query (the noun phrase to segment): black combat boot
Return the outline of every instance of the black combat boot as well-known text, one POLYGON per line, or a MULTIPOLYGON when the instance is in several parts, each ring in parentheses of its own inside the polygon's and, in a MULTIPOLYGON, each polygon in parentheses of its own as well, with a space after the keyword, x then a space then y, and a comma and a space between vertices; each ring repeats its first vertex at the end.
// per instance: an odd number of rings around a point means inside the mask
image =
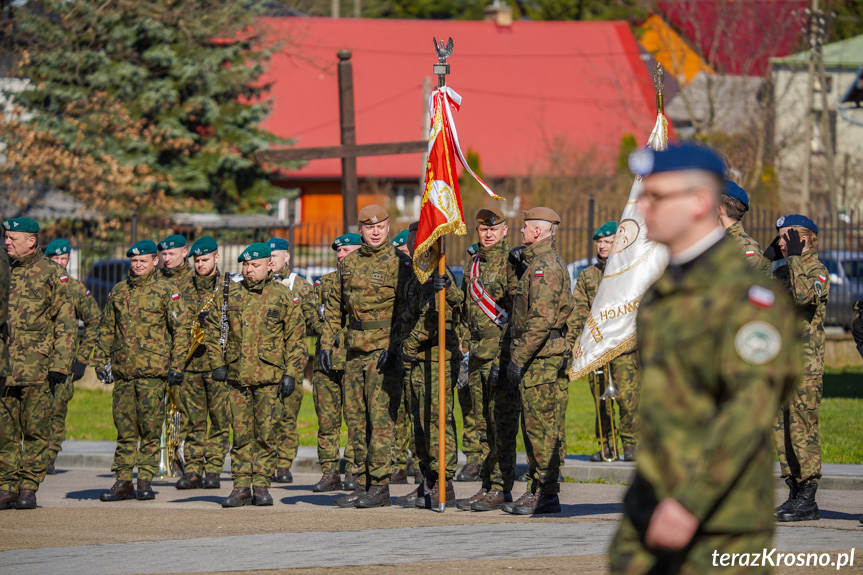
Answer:
POLYGON ((100 495, 100 500, 104 502, 110 502, 119 501, 136 498, 133 486, 132 481, 117 480, 113 486, 107 491, 100 495))
POLYGON ((0 510, 10 509, 15 507, 15 503, 16 503, 19 495, 18 492, 4 491, 0 491, 0 510))
POLYGON ((229 496, 221 502, 221 507, 226 508, 239 507, 252 504, 252 496, 250 488, 237 487, 235 486, 229 496))
POLYGON ((252 499, 253 505, 258 506, 273 506, 273 500, 272 496, 268 493, 268 488, 264 487, 254 486, 252 489, 253 494, 252 499))
POLYGON ((396 468, 391 475, 390 479, 390 483, 395 484, 407 484, 407 471, 403 468, 396 468))
POLYGON ((819 509, 815 500, 815 495, 818 487, 817 483, 810 481, 799 483, 797 496, 792 502, 790 508, 780 512, 776 516, 776 520, 780 522, 792 522, 818 520, 820 519, 819 509))
POLYGON ((203 486, 203 478, 199 475, 193 472, 188 472, 176 482, 175 488, 179 490, 184 490, 202 488, 203 486))
POLYGON ((220 473, 211 473, 206 473, 202 483, 203 489, 220 489, 220 473))
POLYGON ((623 460, 629 462, 635 462, 635 453, 636 449, 634 445, 624 445, 623 450, 623 456, 624 454, 623 460))
POLYGON ((417 500, 423 498, 425 493, 424 488, 424 483, 420 483, 413 491, 408 494, 395 499, 395 504, 405 508, 415 508, 417 500))
POLYGON ((342 483, 341 490, 346 491, 351 491, 356 490, 359 486, 358 480, 356 475, 350 472, 346 472, 342 483))
POLYGON ((367 494, 356 500, 355 507, 360 508, 372 508, 390 506, 391 504, 389 485, 374 485, 370 487, 367 494))
MULTIPOLYGON (((440 481, 436 481, 433 487, 425 494, 424 498, 417 500, 416 506, 421 508, 430 509, 438 509, 439 503, 439 488, 441 483, 440 481)), ((456 501, 452 479, 447 479, 444 484, 445 488, 445 504, 449 506, 451 505, 455 505, 456 501)))
POLYGON ((470 510, 473 503, 478 500, 484 497, 489 491, 483 486, 479 491, 467 499, 459 500, 456 505, 457 508, 461 510, 470 510))
POLYGON ((477 481, 479 478, 481 470, 480 464, 476 463, 467 463, 456 477, 456 481, 463 482, 468 482, 477 481))
POLYGON ((335 499, 334 504, 339 507, 346 508, 356 507, 356 501, 365 496, 367 492, 364 486, 358 486, 349 494, 335 499))
POLYGON ((331 469, 331 470, 323 472, 321 479, 312 487, 312 491, 316 493, 334 491, 339 489, 341 485, 341 481, 339 473, 337 469, 331 469))
POLYGON ((590 456, 589 460, 592 462, 610 462, 615 460, 613 451, 611 447, 608 442, 604 441, 601 450, 596 452, 590 456))
POLYGON ((155 493, 152 488, 150 480, 144 480, 139 478, 137 482, 137 490, 136 499, 140 501, 147 500, 151 500, 155 499, 155 493))
POLYGON ((293 483, 293 479, 292 474, 289 468, 277 468, 273 481, 276 483, 284 484, 288 484, 293 483))
POLYGON ((542 493, 523 503, 513 507, 512 514, 517 515, 534 515, 552 513, 561 513, 561 507, 557 493, 542 493))
POLYGON ((55 461, 56 460, 52 459, 47 466, 46 473, 48 475, 56 475, 57 471, 56 472, 55 461))
POLYGON ((36 509, 37 505, 35 490, 24 488, 20 489, 18 498, 15 505, 15 508, 20 510, 31 509, 36 509))
POLYGON ((780 513, 791 508, 793 501, 797 498, 799 487, 796 479, 792 477, 787 477, 785 481, 789 488, 789 494, 787 500, 783 503, 775 508, 774 513, 774 517, 778 517, 779 513, 780 513))
POLYGON ((504 492, 493 489, 486 493, 483 497, 472 503, 469 510, 481 512, 501 509, 503 505, 511 504, 512 500, 512 495, 508 492, 504 492))

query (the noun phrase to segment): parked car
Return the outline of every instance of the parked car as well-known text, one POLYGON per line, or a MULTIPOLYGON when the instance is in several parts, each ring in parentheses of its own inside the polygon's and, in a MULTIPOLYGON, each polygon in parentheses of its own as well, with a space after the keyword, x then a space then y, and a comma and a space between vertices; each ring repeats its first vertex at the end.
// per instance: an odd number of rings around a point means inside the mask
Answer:
POLYGON ((819 258, 828 270, 830 277, 830 288, 827 305, 826 316, 826 325, 835 325, 850 329, 851 323, 855 316, 853 309, 854 303, 859 300, 863 300, 863 252, 848 250, 825 250, 819 252, 819 258))
POLYGON ((127 278, 128 273, 130 269, 130 263, 128 259, 121 259, 108 259, 97 262, 93 265, 84 281, 85 286, 89 289, 101 308, 103 307, 108 295, 113 287, 119 282, 127 278))

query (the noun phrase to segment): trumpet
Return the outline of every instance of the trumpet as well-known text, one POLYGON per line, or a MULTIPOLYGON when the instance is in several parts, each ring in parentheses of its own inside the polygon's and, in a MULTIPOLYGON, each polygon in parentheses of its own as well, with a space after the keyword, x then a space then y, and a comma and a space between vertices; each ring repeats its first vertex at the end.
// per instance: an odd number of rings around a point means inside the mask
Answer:
POLYGON ((595 397, 597 417, 597 421, 599 428, 599 436, 600 452, 604 460, 609 462, 619 460, 619 455, 614 418, 613 402, 619 398, 619 393, 614 384, 611 374, 610 364, 606 364, 602 370, 598 370, 594 372, 594 376, 595 380, 599 380, 600 376, 604 378, 607 386, 605 390, 600 396, 598 384, 595 397), (606 450, 603 444, 604 436, 602 428, 600 406, 600 402, 605 402, 610 421, 611 443, 609 450, 613 456, 606 458, 606 450))
POLYGON ((176 405, 173 388, 169 385, 164 400, 165 416, 162 423, 162 428, 160 440, 160 450, 159 465, 157 475, 160 478, 168 478, 177 476, 172 471, 173 462, 180 444, 180 412, 176 405))

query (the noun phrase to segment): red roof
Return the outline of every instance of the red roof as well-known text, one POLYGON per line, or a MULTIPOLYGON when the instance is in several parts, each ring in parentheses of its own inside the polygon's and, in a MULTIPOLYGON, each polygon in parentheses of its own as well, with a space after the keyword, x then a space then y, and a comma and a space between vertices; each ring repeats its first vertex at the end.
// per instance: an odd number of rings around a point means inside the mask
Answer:
MULTIPOLYGON (((435 88, 433 36, 442 41, 452 35, 455 44, 447 83, 463 97, 461 110, 454 115, 463 151, 474 150, 479 156, 483 173, 491 178, 550 173, 549 158, 569 149, 583 152, 595 148, 600 158, 607 159, 609 170, 614 166, 623 134, 632 134, 645 143, 655 120, 655 99, 651 80, 628 25, 623 22, 539 22, 517 21, 504 29, 489 21, 447 21, 304 18, 267 18, 263 22, 283 45, 273 57, 266 80, 272 81, 273 112, 263 127, 281 136, 293 138, 297 147, 336 145, 340 142, 336 52, 344 48, 353 51, 357 144, 427 139, 423 129, 423 81, 427 76, 435 88)), ((420 179, 422 168, 419 154, 360 158, 357 165, 360 178, 420 179)), ((340 160, 316 160, 288 176, 307 178, 340 178, 340 160)))

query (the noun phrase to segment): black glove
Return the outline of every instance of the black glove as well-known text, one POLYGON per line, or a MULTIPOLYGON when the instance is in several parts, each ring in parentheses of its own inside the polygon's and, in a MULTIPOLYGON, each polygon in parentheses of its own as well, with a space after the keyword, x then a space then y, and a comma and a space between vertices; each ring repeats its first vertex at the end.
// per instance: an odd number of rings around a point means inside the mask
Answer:
POLYGON ((53 371, 49 371, 47 378, 52 394, 54 393, 56 386, 65 382, 68 376, 59 372, 53 371))
POLYGON ((523 260, 523 252, 526 246, 520 246, 511 250, 507 259, 514 269, 519 279, 520 279, 526 269, 523 260))
POLYGON ((183 381, 183 373, 176 371, 172 369, 167 373, 166 379, 169 386, 175 386, 180 385, 183 381))
POLYGON ((380 355, 376 365, 377 368, 380 373, 385 373, 389 372, 392 368, 397 359, 397 354, 391 353, 387 350, 383 350, 380 355))
POLYGON ((287 375, 284 375, 278 385, 277 396, 280 401, 283 401, 290 396, 294 391, 296 386, 295 382, 295 378, 291 377, 287 375))
POLYGON ((219 382, 223 382, 227 380, 227 366, 222 366, 217 368, 212 372, 211 376, 213 380, 219 382))
POLYGON ((84 376, 86 368, 86 364, 78 361, 75 361, 72 365, 71 369, 73 377, 72 381, 78 381, 84 376))
POLYGON ((198 313, 197 320, 199 325, 202 326, 204 325, 208 316, 209 312, 207 311, 200 311, 202 312, 198 313))
POLYGON ((771 261, 776 261, 783 258, 780 249, 778 245, 780 238, 777 234, 777 236, 771 243, 763 252, 763 256, 767 259, 771 261))
POLYGON ((330 373, 332 366, 332 350, 326 349, 321 349, 319 353, 319 362, 324 373, 330 373))
POLYGON ((432 277, 432 284, 435 291, 438 291, 448 289, 452 285, 452 281, 448 275, 441 275, 434 273, 432 277))
POLYGON ((517 365, 512 361, 510 361, 507 368, 507 377, 510 383, 516 385, 520 383, 522 379, 524 372, 524 368, 517 365))
POLYGON ((112 374, 108 371, 107 367, 96 368, 96 373, 97 377, 101 383, 105 385, 109 385, 113 383, 113 379, 112 374))
POLYGON ((495 388, 499 381, 500 369, 499 363, 495 361, 491 366, 489 370, 488 380, 489 386, 492 390, 495 388))
POLYGON ((785 242, 786 246, 786 251, 788 256, 799 256, 803 254, 804 243, 801 239, 798 231, 792 228, 786 232, 785 242))
POLYGON ((416 357, 411 355, 405 351, 405 349, 400 345, 398 349, 398 355, 401 360, 406 362, 413 363, 418 361, 416 357))

